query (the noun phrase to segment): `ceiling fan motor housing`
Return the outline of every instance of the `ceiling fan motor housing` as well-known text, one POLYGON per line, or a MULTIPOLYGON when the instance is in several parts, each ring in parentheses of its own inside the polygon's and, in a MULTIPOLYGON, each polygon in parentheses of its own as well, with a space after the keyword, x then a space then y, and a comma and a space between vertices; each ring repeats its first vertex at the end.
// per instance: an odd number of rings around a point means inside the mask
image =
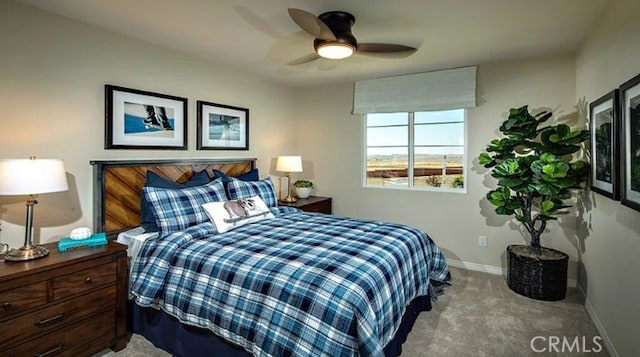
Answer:
POLYGON ((317 48, 329 42, 336 42, 351 45, 354 49, 357 49, 357 41, 350 30, 355 21, 355 17, 350 13, 339 11, 332 11, 330 12, 325 12, 317 17, 328 26, 336 37, 336 41, 328 41, 317 38, 314 41, 314 47, 317 51, 317 48))

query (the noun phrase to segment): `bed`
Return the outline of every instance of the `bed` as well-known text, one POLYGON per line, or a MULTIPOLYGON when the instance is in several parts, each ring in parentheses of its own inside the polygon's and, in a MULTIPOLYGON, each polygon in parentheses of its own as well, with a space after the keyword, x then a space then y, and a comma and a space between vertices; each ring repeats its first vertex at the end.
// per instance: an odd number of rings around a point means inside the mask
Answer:
POLYGON ((397 356, 419 313, 431 309, 431 302, 451 281, 445 259, 433 241, 423 232, 404 225, 305 212, 287 207, 279 207, 269 179, 247 180, 234 179, 255 172, 255 159, 227 160, 198 160, 173 160, 93 161, 95 182, 95 226, 113 238, 129 234, 130 241, 137 242, 130 277, 131 300, 129 314, 131 330, 144 336, 156 346, 179 356, 397 356), (227 209, 232 226, 226 233, 216 214, 229 202, 254 201, 265 206, 250 222, 236 225, 238 219, 227 209), (210 177, 225 176, 205 184, 192 187, 161 189, 144 187, 149 171, 178 183, 189 183, 204 171, 210 177), (135 229, 140 229, 140 195, 148 199, 159 225, 157 234, 147 233, 144 241, 136 240, 135 229), (220 201, 202 205, 203 201, 220 201))

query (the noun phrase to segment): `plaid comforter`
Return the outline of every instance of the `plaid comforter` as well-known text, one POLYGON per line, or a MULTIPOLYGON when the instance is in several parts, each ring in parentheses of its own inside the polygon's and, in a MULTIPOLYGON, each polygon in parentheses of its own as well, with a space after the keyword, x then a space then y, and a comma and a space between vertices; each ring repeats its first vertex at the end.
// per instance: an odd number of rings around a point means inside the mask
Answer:
POLYGON ((223 234, 217 234, 212 224, 203 223, 162 238, 147 240, 133 269, 131 291, 138 305, 159 307, 185 324, 206 328, 257 356, 383 356, 383 347, 394 337, 406 307, 415 297, 430 294, 430 279, 449 285, 450 281, 447 264, 438 248, 425 233, 404 225, 279 209, 274 210, 277 217, 240 227, 223 234))

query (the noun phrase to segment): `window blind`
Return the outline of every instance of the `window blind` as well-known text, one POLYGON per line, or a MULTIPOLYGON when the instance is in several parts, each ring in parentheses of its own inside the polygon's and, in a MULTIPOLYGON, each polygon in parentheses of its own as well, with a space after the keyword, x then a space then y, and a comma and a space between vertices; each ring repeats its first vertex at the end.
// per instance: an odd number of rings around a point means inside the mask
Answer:
POLYGON ((404 112, 427 111, 472 108, 476 106, 476 66, 467 67, 413 74, 357 81, 355 82, 353 114, 404 112))

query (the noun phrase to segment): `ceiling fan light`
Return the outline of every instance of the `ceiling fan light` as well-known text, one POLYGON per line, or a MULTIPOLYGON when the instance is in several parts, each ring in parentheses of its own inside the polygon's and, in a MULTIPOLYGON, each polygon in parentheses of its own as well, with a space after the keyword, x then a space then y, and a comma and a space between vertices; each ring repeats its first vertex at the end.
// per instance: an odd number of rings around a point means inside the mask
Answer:
POLYGON ((318 55, 324 58, 331 59, 342 59, 350 57, 355 51, 355 47, 350 44, 346 43, 334 42, 326 42, 316 47, 316 51, 318 55))

